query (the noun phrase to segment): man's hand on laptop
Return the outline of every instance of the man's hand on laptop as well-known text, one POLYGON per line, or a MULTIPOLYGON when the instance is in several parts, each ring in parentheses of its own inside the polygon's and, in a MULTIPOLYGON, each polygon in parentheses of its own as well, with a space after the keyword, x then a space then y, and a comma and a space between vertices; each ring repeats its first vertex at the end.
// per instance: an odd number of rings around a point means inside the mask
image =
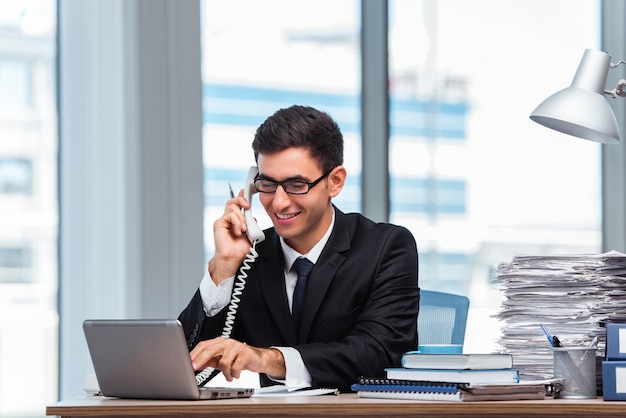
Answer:
POLYGON ((229 338, 218 337, 213 339, 201 341, 190 353, 192 363, 194 370, 198 371, 211 367, 221 370, 226 380, 230 382, 235 378, 239 378, 242 370, 248 370, 253 372, 264 373, 273 379, 280 380, 285 378, 286 369, 283 355, 279 350, 272 348, 256 348, 229 338))

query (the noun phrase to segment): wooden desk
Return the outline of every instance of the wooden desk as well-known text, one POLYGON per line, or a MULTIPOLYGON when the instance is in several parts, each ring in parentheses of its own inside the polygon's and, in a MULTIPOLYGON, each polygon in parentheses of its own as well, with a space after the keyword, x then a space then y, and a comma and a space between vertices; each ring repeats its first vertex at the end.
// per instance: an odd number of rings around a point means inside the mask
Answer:
POLYGON ((556 399, 549 398, 538 401, 457 402, 441 402, 359 398, 354 392, 337 396, 252 398, 231 400, 191 401, 126 400, 97 397, 81 397, 56 403, 47 407, 46 414, 67 417, 101 417, 124 416, 159 417, 301 417, 368 417, 460 416, 537 417, 541 416, 594 417, 626 416, 626 402, 606 402, 601 398, 588 400, 556 399))

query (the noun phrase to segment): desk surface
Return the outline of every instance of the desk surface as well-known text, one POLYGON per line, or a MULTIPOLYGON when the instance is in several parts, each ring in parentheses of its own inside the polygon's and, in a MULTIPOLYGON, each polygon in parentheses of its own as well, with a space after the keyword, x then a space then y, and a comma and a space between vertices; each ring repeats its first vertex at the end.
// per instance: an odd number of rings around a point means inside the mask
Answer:
POLYGON ((528 401, 462 402, 440 402, 359 398, 355 393, 347 393, 336 396, 330 395, 310 397, 271 397, 227 400, 189 401, 128 400, 86 396, 62 401, 47 407, 46 414, 67 417, 97 416, 186 417, 277 417, 306 417, 323 416, 327 418, 335 417, 394 416, 502 416, 512 417, 547 416, 589 417, 626 416, 626 402, 605 402, 602 398, 581 400, 575 399, 556 399, 548 398, 544 400, 528 401))

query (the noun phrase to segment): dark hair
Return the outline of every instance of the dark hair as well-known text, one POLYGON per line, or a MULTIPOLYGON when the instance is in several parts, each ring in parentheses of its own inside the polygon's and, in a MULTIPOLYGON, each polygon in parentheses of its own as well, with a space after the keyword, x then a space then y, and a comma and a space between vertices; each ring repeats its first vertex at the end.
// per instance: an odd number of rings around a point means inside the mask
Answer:
POLYGON ((265 120, 257 129, 252 145, 256 161, 259 154, 273 154, 292 147, 303 147, 309 149, 311 155, 319 164, 322 171, 326 172, 343 163, 343 136, 337 124, 328 114, 308 106, 293 105, 279 110, 265 120))

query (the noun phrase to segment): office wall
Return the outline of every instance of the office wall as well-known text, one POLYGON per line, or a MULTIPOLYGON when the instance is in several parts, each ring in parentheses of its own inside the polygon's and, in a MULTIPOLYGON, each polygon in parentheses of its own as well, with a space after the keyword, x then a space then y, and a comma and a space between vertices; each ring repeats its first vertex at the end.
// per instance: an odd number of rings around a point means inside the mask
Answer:
POLYGON ((85 374, 92 370, 81 328, 82 320, 89 318, 136 318, 177 317, 199 284, 204 266, 203 239, 202 136, 199 1, 133 0, 60 0, 59 7, 60 228, 60 398, 80 394, 85 374))
MULTIPOLYGON (((622 136, 621 144, 611 145, 603 145, 602 156, 602 189, 603 249, 626 252, 626 98, 611 99, 610 96, 606 96, 616 115, 622 136)), ((612 55, 612 64, 626 59, 626 29, 623 23, 626 12, 626 3, 619 0, 604 0, 602 4, 602 50, 612 55)), ((626 78, 626 65, 622 64, 616 68, 609 71, 607 85, 607 89, 614 89, 620 79, 626 78)))

